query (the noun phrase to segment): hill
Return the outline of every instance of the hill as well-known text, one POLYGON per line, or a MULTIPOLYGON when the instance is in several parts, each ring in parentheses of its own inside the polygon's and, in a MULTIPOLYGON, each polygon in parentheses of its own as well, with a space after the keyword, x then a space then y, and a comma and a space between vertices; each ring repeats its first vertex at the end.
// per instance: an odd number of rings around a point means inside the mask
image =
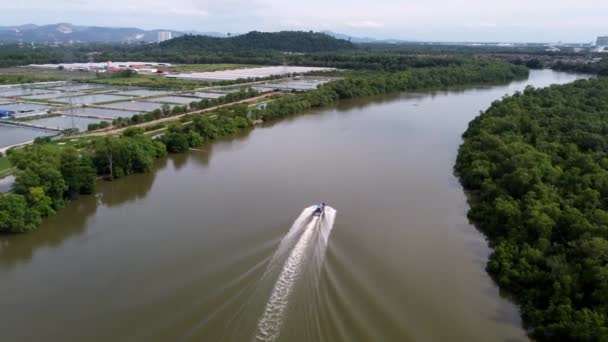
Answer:
MULTIPOLYGON (((157 40, 158 32, 166 30, 144 30, 137 28, 120 28, 89 26, 80 26, 67 23, 60 23, 58 24, 46 25, 40 26, 31 24, 16 26, 10 26, 0 27, 0 41, 7 42, 35 42, 39 43, 46 42, 106 42, 110 43, 129 42, 152 42, 157 40)), ((174 37, 184 35, 182 32, 168 30, 174 37)))
POLYGON ((324 33, 295 31, 270 32, 263 32, 253 31, 246 34, 225 38, 221 38, 196 35, 187 35, 160 43, 158 47, 165 52, 173 51, 190 52, 234 52, 257 51, 276 51, 300 53, 345 50, 353 49, 356 47, 350 42, 345 40, 337 39, 324 33))
POLYGON ((411 43, 416 41, 414 40, 392 39, 380 39, 368 37, 358 37, 326 30, 327 31, 321 31, 333 37, 350 41, 356 44, 398 44, 411 43))

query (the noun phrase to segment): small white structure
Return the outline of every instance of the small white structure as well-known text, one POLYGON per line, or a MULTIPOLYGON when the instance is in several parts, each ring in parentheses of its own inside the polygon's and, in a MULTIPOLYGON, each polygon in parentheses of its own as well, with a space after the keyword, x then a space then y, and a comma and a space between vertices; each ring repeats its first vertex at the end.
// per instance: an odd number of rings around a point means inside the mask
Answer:
POLYGON ((158 33, 158 37, 157 42, 160 43, 164 41, 172 39, 172 33, 169 31, 159 31, 158 33))
POLYGON ((608 46, 608 36, 602 36, 598 37, 596 42, 596 46, 608 46))
POLYGON ((124 69, 128 68, 135 69, 151 69, 151 67, 157 67, 161 66, 170 67, 171 63, 143 62, 112 62, 108 62, 90 63, 71 63, 49 64, 30 64, 29 67, 48 69, 57 69, 61 67, 66 70, 83 71, 96 71, 120 69, 124 69))

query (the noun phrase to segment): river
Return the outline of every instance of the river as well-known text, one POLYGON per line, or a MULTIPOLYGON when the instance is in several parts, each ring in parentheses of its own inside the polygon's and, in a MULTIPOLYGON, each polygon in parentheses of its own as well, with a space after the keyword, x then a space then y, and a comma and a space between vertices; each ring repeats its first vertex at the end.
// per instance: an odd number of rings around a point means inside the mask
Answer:
POLYGON ((156 341, 179 340, 216 341, 251 341, 275 279, 262 276, 283 236, 303 209, 322 200, 338 210, 319 277, 313 281, 303 276, 296 280, 284 316, 279 341, 526 341, 516 306, 504 298, 484 270, 489 251, 486 240, 466 219, 467 203, 463 190, 452 171, 462 133, 470 120, 496 100, 529 84, 536 86, 570 82, 582 76, 544 70, 532 72, 528 80, 507 85, 419 94, 405 94, 346 102, 275 123, 189 153, 159 161, 155 172, 100 184, 100 194, 76 200, 30 235, 0 236, 0 337, 2 341, 156 341))

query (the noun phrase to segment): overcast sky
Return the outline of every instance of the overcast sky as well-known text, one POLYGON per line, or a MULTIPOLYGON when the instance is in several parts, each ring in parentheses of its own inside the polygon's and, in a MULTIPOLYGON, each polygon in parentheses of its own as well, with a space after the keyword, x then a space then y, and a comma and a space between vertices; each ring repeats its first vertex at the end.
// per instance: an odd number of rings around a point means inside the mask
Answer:
POLYGON ((22 0, 18 1, 2 0, 0 4, 0 25, 12 25, 28 23, 47 24, 62 22, 85 25, 132 27, 241 33, 253 30, 267 31, 288 30, 327 30, 359 36, 439 41, 494 41, 589 42, 599 35, 608 34, 608 1, 604 0, 329 0, 284 1, 280 0, 35 0, 22 0))

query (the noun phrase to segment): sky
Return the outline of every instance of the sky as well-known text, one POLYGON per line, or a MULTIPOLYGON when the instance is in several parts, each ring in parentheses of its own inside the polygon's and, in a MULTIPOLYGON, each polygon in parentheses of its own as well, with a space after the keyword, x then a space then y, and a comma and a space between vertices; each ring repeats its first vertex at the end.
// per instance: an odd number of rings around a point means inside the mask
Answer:
POLYGON ((89 25, 119 27, 137 27, 145 29, 169 29, 185 31, 243 33, 254 30, 263 31, 296 30, 333 31, 359 37, 386 38, 426 41, 542 42, 589 42, 599 35, 608 35, 608 1, 604 0, 370 0, 316 0, 296 1, 274 0, 90 0, 20 0, 22 1, 0 1, 0 26, 17 25, 29 23, 42 25, 64 22, 80 25, 89 25))

